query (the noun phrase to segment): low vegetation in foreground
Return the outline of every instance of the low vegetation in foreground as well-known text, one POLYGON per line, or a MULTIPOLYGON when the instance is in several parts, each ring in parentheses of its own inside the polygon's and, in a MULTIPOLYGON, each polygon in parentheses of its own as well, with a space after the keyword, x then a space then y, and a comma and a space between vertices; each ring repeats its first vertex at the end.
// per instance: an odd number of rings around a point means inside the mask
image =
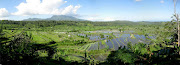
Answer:
POLYGON ((157 64, 161 65, 168 64, 179 64, 180 59, 179 52, 180 48, 177 45, 177 30, 175 29, 177 24, 174 22, 138 22, 122 21, 102 22, 80 21, 22 21, 18 21, 2 20, 0 27, 0 64, 5 64, 9 65, 13 64, 26 65, 59 65, 63 65, 80 64, 84 65, 85 64, 102 64, 106 65, 111 64, 157 64))

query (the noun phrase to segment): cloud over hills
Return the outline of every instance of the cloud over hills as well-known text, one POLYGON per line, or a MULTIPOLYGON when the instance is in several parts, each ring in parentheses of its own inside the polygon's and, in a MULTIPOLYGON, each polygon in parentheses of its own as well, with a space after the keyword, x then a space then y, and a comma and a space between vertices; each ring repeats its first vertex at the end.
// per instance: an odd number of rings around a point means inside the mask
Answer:
POLYGON ((43 1, 39 0, 26 0, 26 2, 23 2, 21 3, 17 6, 15 7, 19 10, 18 11, 11 14, 16 15, 32 15, 45 14, 60 15, 72 14, 76 14, 76 12, 80 7, 80 5, 75 6, 71 5, 68 6, 64 8, 59 8, 59 7, 67 2, 68 1, 60 0, 41 0, 43 1))
POLYGON ((76 5, 76 6, 71 5, 64 7, 60 7, 68 1, 60 0, 26 0, 26 2, 22 2, 18 5, 14 7, 18 10, 15 12, 13 12, 9 13, 7 9, 6 11, 6 8, 0 8, 0 17, 2 18, 7 17, 11 15, 15 15, 16 17, 16 15, 21 16, 36 15, 46 14, 51 15, 75 15, 77 11, 81 6, 80 5, 76 5))

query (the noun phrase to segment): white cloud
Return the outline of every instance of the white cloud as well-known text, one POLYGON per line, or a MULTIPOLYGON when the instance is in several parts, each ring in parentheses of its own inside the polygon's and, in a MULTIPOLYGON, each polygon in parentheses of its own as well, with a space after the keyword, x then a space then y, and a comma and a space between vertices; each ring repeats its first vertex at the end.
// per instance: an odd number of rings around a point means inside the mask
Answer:
POLYGON ((138 2, 141 1, 143 0, 141 0, 134 0, 138 2))
POLYGON ((164 0, 161 0, 160 3, 164 3, 164 0))
POLYGON ((8 17, 0 17, 0 20, 8 20, 8 17))
POLYGON ((86 19, 91 21, 96 20, 95 18, 91 17, 87 18, 86 19))
POLYGON ((96 16, 98 17, 88 17, 84 18, 84 19, 92 21, 111 21, 118 20, 114 17, 102 17, 96 16))
POLYGON ((142 15, 140 15, 136 16, 138 15, 132 16, 134 15, 128 16, 119 16, 115 17, 107 16, 97 16, 99 17, 88 16, 84 18, 81 19, 84 19, 92 21, 111 21, 120 20, 125 21, 123 20, 134 21, 161 21, 165 20, 163 21, 168 20, 171 18, 169 16, 159 15, 160 16, 155 15, 151 14, 153 15, 146 16, 146 14, 142 15))
POLYGON ((10 15, 8 11, 4 8, 0 8, 0 17, 8 17, 10 15))
POLYGON ((26 0, 25 4, 24 2, 21 3, 17 6, 15 7, 19 10, 16 12, 12 14, 15 15, 32 15, 45 14, 60 15, 72 14, 76 14, 77 11, 80 7, 80 5, 75 6, 71 5, 68 6, 64 8, 59 8, 59 7, 67 2, 68 1, 60 0, 26 0))
POLYGON ((106 17, 105 16, 104 21, 114 21, 115 19, 111 17, 106 17))
POLYGON ((74 6, 72 5, 70 5, 64 9, 61 13, 62 15, 69 14, 76 14, 77 10, 81 7, 80 5, 74 6))
POLYGON ((104 21, 103 18, 95 17, 90 17, 88 18, 84 18, 85 20, 96 21, 104 21))

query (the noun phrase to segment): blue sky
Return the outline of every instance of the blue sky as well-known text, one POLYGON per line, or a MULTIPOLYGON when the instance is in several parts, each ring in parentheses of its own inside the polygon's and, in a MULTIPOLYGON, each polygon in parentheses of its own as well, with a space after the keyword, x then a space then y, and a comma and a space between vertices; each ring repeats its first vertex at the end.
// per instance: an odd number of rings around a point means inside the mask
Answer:
MULTIPOLYGON (((83 19, 94 21, 106 21, 121 20, 140 21, 170 21, 173 13, 173 4, 172 0, 0 0, 0 19, 19 20, 21 20, 29 18, 48 18, 52 16, 53 15, 67 15, 72 16, 83 19)), ((180 4, 178 1, 177 9, 177 13, 180 13, 180 4)))

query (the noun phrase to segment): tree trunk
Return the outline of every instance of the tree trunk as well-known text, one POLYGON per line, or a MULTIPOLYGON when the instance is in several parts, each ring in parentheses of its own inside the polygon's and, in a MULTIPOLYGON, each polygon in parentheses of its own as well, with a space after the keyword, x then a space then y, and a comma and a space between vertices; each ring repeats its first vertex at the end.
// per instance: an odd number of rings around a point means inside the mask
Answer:
POLYGON ((178 30, 178 48, 179 46, 179 39, 180 41, 179 36, 179 17, 177 13, 177 18, 178 30))

